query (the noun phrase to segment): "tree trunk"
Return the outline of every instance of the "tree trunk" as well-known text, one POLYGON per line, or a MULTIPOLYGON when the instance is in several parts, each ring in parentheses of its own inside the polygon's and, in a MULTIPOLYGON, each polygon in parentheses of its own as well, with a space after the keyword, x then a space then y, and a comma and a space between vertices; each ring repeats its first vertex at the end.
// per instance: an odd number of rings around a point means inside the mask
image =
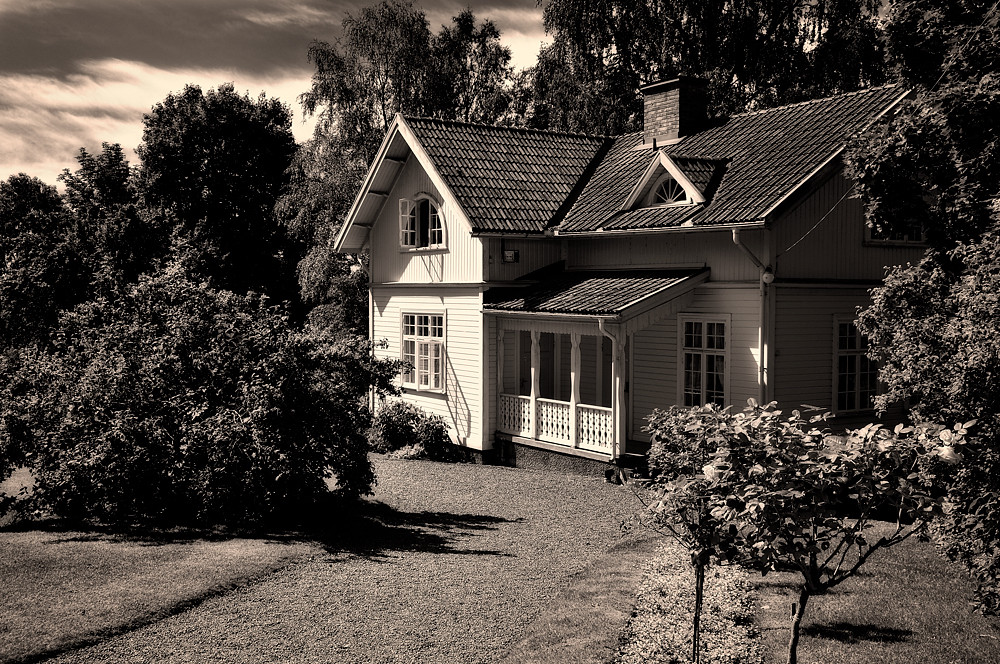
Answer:
POLYGON ((787 664, 797 664, 797 647, 799 639, 801 622, 810 594, 808 587, 804 585, 800 588, 798 607, 793 606, 792 620, 789 640, 787 664))
POLYGON ((700 615, 702 610, 705 569, 706 565, 702 563, 695 564, 695 571, 696 589, 693 622, 693 641, 692 660, 693 664, 699 664, 700 660, 700 615))

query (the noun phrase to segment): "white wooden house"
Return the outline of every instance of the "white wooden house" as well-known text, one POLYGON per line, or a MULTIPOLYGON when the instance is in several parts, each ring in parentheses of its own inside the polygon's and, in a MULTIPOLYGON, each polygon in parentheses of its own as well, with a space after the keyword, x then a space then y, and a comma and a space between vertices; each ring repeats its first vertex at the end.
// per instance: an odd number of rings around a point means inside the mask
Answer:
POLYGON ((905 92, 890 86, 741 115, 714 124, 706 121, 703 81, 685 78, 644 87, 645 132, 615 137, 598 137, 396 116, 336 242, 338 252, 370 251, 370 329, 373 340, 388 340, 382 354, 407 360, 414 368, 401 377, 405 399, 448 420, 456 443, 484 452, 506 442, 608 461, 648 448, 643 419, 656 407, 712 402, 740 407, 751 397, 789 407, 807 404, 830 408, 845 424, 871 419, 877 377, 853 321, 887 266, 919 258, 920 236, 871 237, 839 159, 850 137, 893 109, 905 92))

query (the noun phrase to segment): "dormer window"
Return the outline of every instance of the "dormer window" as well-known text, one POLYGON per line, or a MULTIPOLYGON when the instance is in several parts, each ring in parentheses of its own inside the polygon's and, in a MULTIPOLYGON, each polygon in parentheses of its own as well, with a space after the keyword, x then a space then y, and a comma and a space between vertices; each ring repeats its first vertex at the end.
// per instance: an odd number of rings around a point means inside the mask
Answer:
POLYGON ((669 174, 663 174, 652 188, 647 203, 648 206, 679 204, 690 204, 690 198, 684 188, 669 174))
POLYGON ((401 248, 413 250, 420 249, 439 249, 445 247, 444 227, 439 204, 428 196, 420 196, 415 200, 399 199, 399 234, 401 248))

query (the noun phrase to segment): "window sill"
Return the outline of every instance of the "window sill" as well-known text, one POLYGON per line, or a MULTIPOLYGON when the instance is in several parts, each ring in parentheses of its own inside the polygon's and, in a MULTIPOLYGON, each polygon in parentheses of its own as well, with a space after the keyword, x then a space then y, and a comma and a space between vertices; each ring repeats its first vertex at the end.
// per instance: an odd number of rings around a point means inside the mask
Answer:
POLYGON ((422 389, 414 386, 404 386, 400 387, 403 394, 428 395, 447 396, 446 390, 438 390, 426 388, 422 389))
POLYGON ((929 246, 926 241, 874 240, 869 239, 863 241, 863 246, 877 248, 925 248, 929 246))
POLYGON ((428 254, 447 253, 447 246, 434 246, 432 247, 400 247, 399 252, 403 254, 428 254))

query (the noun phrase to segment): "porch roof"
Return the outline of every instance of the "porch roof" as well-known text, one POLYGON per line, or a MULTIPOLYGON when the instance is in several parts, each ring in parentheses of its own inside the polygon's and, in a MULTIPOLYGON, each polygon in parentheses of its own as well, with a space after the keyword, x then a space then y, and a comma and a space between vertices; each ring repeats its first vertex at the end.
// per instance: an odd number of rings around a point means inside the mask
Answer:
POLYGON ((490 289, 484 296, 484 310, 500 313, 563 314, 594 316, 611 316, 623 319, 687 292, 708 278, 709 268, 669 270, 622 270, 580 271, 546 268, 523 277, 516 285, 490 289))

